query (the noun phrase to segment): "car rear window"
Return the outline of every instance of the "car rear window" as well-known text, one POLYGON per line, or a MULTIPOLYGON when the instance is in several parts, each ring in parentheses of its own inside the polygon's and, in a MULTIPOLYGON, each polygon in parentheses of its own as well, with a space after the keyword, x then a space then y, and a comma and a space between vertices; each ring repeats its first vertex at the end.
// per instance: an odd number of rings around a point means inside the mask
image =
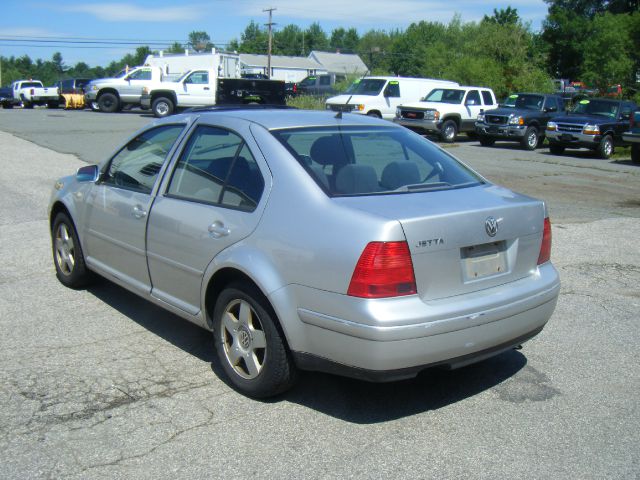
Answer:
POLYGON ((484 182, 480 177, 447 153, 419 135, 400 127, 366 127, 333 127, 325 128, 315 127, 275 130, 271 133, 285 146, 318 184, 329 196, 373 195, 402 193, 459 188, 477 185, 484 182))

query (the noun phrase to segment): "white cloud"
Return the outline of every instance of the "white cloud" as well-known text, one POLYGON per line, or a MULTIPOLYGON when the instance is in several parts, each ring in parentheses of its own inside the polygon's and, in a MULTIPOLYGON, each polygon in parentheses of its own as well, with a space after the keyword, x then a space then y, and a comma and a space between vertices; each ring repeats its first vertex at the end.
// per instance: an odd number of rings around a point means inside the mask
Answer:
POLYGON ((41 28, 23 27, 16 27, 14 28, 0 28, 0 35, 5 36, 28 37, 53 37, 60 35, 50 30, 41 28))
POLYGON ((89 4, 66 6, 61 8, 67 11, 85 13, 93 16, 101 20, 111 22, 170 22, 192 20, 196 20, 202 17, 202 8, 198 6, 193 6, 185 5, 178 7, 161 7, 157 6, 149 7, 142 7, 125 3, 101 3, 99 4, 89 4))

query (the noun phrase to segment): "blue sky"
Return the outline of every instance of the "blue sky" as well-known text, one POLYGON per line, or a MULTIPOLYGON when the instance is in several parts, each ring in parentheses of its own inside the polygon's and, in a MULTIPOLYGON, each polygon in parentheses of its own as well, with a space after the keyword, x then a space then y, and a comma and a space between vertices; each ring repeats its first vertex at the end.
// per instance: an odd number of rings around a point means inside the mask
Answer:
POLYGON ((547 7, 543 0, 519 0, 486 2, 474 0, 431 1, 427 0, 298 0, 187 0, 180 2, 167 0, 105 1, 86 0, 82 1, 3 0, 0 5, 0 54, 5 57, 27 55, 33 58, 50 59, 54 52, 60 51, 67 66, 83 61, 91 66, 104 65, 134 51, 136 46, 123 46, 114 42, 149 44, 153 48, 175 41, 185 43, 190 31, 205 30, 215 44, 223 44, 239 36, 251 19, 263 25, 267 20, 267 13, 262 10, 271 7, 276 8, 273 19, 277 29, 291 23, 305 28, 316 20, 328 34, 335 27, 355 27, 361 34, 371 29, 404 29, 413 22, 424 20, 448 23, 455 14, 460 14, 463 21, 478 21, 486 14, 492 14, 494 8, 515 7, 524 21, 530 22, 534 30, 538 30, 547 12, 547 7), (62 44, 61 39, 77 42, 102 41, 113 43, 97 45, 86 43, 62 44))

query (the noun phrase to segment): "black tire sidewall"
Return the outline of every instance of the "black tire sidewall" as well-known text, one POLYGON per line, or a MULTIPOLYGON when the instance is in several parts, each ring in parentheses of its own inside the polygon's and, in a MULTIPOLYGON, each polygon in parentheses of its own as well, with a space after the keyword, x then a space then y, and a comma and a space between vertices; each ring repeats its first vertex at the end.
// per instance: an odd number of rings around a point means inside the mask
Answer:
POLYGON ((117 96, 111 93, 103 93, 98 100, 99 110, 104 113, 113 113, 117 111, 119 103, 117 96), (114 102, 109 106, 105 106, 104 104, 107 100, 111 100, 114 102))
POLYGON ((218 297, 213 313, 212 322, 214 346, 220 364, 231 384, 234 388, 243 394, 255 398, 267 398, 278 394, 290 388, 296 378, 296 371, 285 343, 284 336, 276 322, 275 315, 263 294, 256 288, 250 285, 238 284, 233 284, 222 291, 218 297), (258 316, 266 339, 266 349, 265 362, 262 370, 255 379, 245 379, 238 375, 228 361, 225 354, 221 329, 222 314, 229 303, 235 300, 243 300, 250 304, 258 316))
POLYGON ((540 140, 539 134, 537 128, 532 126, 531 126, 526 129, 522 142, 522 147, 526 149, 527 150, 531 150, 531 151, 536 149, 540 140), (534 131, 536 135, 536 141, 535 145, 531 146, 529 142, 529 138, 530 136, 534 131))
POLYGON ((60 211, 56 216, 52 225, 51 233, 52 247, 52 254, 57 277, 60 282, 67 287, 77 289, 85 286, 91 281, 91 273, 87 270, 82 249, 74 224, 66 213, 60 211), (70 275, 65 275, 60 269, 56 260, 55 236, 58 228, 61 223, 65 224, 74 243, 75 263, 74 267, 70 275))

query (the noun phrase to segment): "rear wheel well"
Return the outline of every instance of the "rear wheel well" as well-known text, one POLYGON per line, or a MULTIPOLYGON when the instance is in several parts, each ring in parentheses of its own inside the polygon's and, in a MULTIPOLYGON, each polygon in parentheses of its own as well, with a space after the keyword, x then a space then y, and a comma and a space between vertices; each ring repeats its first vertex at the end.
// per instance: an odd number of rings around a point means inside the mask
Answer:
POLYGON ((275 319, 278 320, 268 300, 258 285, 247 275, 240 271, 233 268, 223 268, 213 275, 208 284, 205 297, 206 321, 208 326, 212 328, 212 317, 218 297, 223 290, 232 284, 238 284, 251 285, 265 297, 267 303, 270 307, 275 319))

